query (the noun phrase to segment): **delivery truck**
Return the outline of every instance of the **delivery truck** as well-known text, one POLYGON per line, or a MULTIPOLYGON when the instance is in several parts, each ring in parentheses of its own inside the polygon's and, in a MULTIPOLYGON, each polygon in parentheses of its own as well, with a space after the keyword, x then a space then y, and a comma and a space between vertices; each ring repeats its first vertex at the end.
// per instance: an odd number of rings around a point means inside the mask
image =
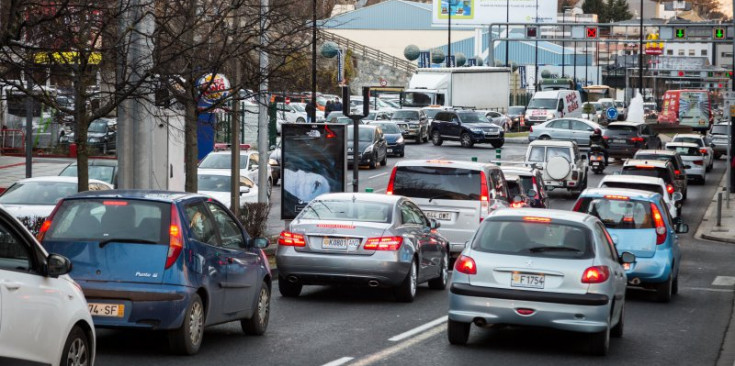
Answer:
POLYGON ((430 106, 461 107, 466 107, 478 109, 508 111, 510 87, 510 69, 503 67, 459 67, 455 68, 421 68, 411 77, 407 88, 403 94, 402 106, 406 108, 421 108, 430 106))

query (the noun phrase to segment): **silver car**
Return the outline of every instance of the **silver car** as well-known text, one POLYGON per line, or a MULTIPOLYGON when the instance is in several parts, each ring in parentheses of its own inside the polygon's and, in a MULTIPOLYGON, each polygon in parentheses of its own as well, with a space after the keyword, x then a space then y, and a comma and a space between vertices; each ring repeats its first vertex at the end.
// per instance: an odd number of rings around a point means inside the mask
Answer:
POLYGON ((518 209, 496 211, 485 219, 471 243, 457 260, 451 282, 448 329, 448 337, 451 344, 466 344, 472 323, 482 327, 494 324, 547 327, 570 331, 590 333, 590 350, 596 354, 607 354, 610 336, 621 337, 623 330, 626 278, 622 263, 632 263, 636 257, 627 252, 618 257, 615 245, 601 222, 594 216, 559 210, 518 209))
POLYGON ((590 145, 589 138, 596 129, 604 130, 599 124, 591 121, 579 118, 568 118, 564 117, 548 121, 541 124, 532 126, 528 136, 529 141, 540 140, 560 140, 573 141, 582 146, 590 145))
POLYGON ((448 242, 435 230, 440 226, 435 220, 427 218, 418 206, 404 196, 363 193, 335 193, 321 195, 308 204, 280 236, 276 259, 277 266, 280 272, 278 284, 281 296, 294 297, 299 295, 304 285, 323 285, 344 283, 364 286, 393 288, 396 299, 403 302, 413 302, 418 284, 427 281, 430 288, 441 290, 447 286, 449 257, 448 242))

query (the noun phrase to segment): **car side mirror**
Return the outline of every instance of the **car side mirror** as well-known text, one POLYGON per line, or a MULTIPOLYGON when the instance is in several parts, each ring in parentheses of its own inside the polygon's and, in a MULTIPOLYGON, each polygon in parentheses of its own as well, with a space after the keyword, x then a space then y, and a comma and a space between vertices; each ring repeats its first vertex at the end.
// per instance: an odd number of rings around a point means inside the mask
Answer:
POLYGON ((246 186, 240 186, 239 191, 241 195, 244 194, 245 194, 250 192, 250 188, 246 186))
POLYGON ((674 192, 672 196, 672 200, 675 201, 679 201, 683 199, 683 196, 681 192, 674 192))
POLYGON ((61 255, 52 253, 47 257, 46 264, 46 275, 49 277, 56 278, 61 275, 68 274, 72 269, 72 265, 71 261, 67 258, 61 255))
POLYGON ((431 218, 433 219, 430 219, 430 225, 429 225, 431 230, 434 230, 440 228, 441 226, 440 222, 439 222, 435 219, 431 218))
POLYGON ((688 233, 689 229, 689 226, 686 224, 682 223, 678 223, 677 225, 676 223, 675 229, 676 233, 682 233, 680 234, 688 233))
POLYGON ((263 249, 264 248, 268 247, 269 243, 268 239, 267 239, 263 237, 260 237, 256 238, 251 238, 250 240, 250 244, 255 247, 263 249))
POLYGON ((532 189, 529 189, 527 192, 527 196, 532 197, 536 197, 537 193, 536 190, 532 189))
POLYGON ((627 264, 633 263, 637 260, 636 259, 635 255, 629 252, 623 252, 619 259, 621 263, 629 263, 627 264))

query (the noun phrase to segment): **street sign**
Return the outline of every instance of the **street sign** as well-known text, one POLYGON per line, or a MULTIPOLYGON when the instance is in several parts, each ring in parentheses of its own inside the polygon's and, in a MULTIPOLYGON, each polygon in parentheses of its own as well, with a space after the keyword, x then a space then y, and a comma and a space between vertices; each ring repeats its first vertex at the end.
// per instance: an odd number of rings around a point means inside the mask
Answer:
POLYGON ((613 107, 611 107, 606 110, 606 117, 610 120, 614 121, 617 120, 618 114, 617 109, 613 107))
POLYGON ((381 78, 379 82, 381 87, 386 87, 388 84, 387 80, 383 78, 381 78))
POLYGON ((526 26, 526 38, 536 38, 538 33, 538 28, 535 26, 526 26))
POLYGON ((713 38, 719 40, 724 40, 726 37, 726 29, 723 27, 715 27, 717 28, 713 28, 713 38))
POLYGON ((686 37, 686 28, 675 28, 674 31, 674 35, 676 39, 685 39, 686 37))
POLYGON ((586 32, 585 30, 586 38, 598 38, 598 27, 586 27, 586 32))

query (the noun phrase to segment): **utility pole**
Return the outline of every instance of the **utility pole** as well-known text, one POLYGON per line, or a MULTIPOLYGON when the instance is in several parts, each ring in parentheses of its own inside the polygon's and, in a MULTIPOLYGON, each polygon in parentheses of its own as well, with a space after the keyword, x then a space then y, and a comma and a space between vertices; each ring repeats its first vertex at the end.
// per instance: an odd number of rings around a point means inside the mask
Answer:
POLYGON ((511 0, 506 0, 506 32, 505 39, 506 37, 505 46, 505 67, 509 67, 509 41, 506 39, 510 38, 509 35, 509 24, 509 1, 511 0))
POLYGON ((536 11, 535 21, 537 28, 537 33, 535 39, 535 78, 534 76, 535 83, 535 87, 534 91, 538 91, 540 84, 539 80, 538 61, 538 39, 541 35, 541 28, 539 24, 538 9, 538 0, 536 0, 536 7, 535 11, 536 11))
MULTIPOLYGON (((268 8, 268 0, 260 0, 260 41, 261 49, 259 52, 259 70, 260 82, 259 89, 258 140, 259 165, 258 174, 258 203, 268 203, 268 171, 267 167, 268 161, 268 105, 269 101, 268 94, 268 55, 263 49, 267 46, 266 23, 268 8)), ((312 102, 316 103, 316 99, 312 102)))
POLYGON ((448 43, 447 45, 448 49, 446 63, 446 67, 451 67, 451 10, 452 12, 451 6, 451 2, 448 2, 447 6, 448 12, 447 11, 448 17, 448 43))
POLYGON ((640 28, 639 51, 639 71, 638 69, 639 75, 639 92, 643 99, 643 39, 643 35, 644 31, 643 22, 643 18, 644 0, 641 0, 640 11, 640 28))
POLYGON ((26 74, 26 82, 29 93, 25 99, 26 116, 25 137, 25 141, 26 147, 25 152, 26 156, 25 169, 25 178, 32 178, 32 160, 33 138, 32 134, 33 108, 33 104, 34 102, 32 96, 34 86, 33 85, 32 75, 28 71, 26 74))
POLYGON ((309 118, 312 123, 316 123, 316 115, 317 103, 316 101, 317 83, 316 79, 317 75, 317 4, 316 0, 313 0, 312 7, 312 19, 313 23, 312 30, 312 59, 311 70, 312 74, 311 97, 311 102, 313 106, 313 111, 309 112, 310 114, 309 118))
MULTIPOLYGON (((232 99, 233 105, 232 111, 231 126, 231 186, 230 209, 235 216, 239 218, 241 205, 240 200, 240 145, 241 101, 240 96, 241 74, 241 63, 238 53, 234 61, 234 82, 235 88, 232 99)), ((240 18, 239 14, 235 14, 235 35, 239 34, 240 18)), ((261 164, 260 169, 265 170, 262 165, 261 164)))

